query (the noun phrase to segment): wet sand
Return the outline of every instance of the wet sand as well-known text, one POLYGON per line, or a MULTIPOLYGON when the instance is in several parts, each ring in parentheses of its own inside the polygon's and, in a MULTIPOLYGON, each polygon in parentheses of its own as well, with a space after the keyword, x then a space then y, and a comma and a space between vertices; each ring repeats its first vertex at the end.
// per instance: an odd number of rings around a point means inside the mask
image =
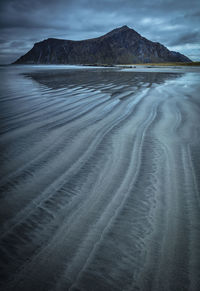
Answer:
POLYGON ((0 127, 1 164, 0 183, 0 216, 1 220, 0 241, 0 264, 1 288, 5 291, 67 291, 110 291, 114 290, 169 291, 200 291, 200 110, 200 71, 190 72, 184 70, 161 72, 157 69, 137 72, 133 70, 114 68, 77 68, 49 66, 14 66, 0 69, 1 94, 0 101, 2 120, 0 127))

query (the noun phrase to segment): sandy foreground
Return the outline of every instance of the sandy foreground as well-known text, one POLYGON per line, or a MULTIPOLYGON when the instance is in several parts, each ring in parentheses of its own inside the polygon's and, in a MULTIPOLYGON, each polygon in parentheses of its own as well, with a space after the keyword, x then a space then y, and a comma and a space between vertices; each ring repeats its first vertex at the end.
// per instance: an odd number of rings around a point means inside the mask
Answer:
POLYGON ((139 71, 117 68, 98 68, 54 66, 13 66, 0 68, 1 95, 0 100, 2 120, 0 127, 1 164, 0 183, 0 216, 1 220, 0 243, 1 290, 28 291, 104 291, 121 290, 183 291, 200 291, 200 73, 199 69, 146 69, 139 71))

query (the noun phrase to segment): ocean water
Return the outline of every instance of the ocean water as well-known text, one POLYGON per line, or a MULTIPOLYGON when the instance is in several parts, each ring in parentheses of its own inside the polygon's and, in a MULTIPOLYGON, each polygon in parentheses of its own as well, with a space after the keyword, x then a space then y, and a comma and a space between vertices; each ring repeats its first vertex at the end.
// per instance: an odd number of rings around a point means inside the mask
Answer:
POLYGON ((0 217, 1 221, 0 238, 0 273, 2 290, 29 291, 81 291, 148 290, 157 291, 200 291, 200 106, 200 72, 196 69, 163 68, 147 69, 100 68, 75 66, 0 66, 0 146, 1 150, 0 165, 0 217))

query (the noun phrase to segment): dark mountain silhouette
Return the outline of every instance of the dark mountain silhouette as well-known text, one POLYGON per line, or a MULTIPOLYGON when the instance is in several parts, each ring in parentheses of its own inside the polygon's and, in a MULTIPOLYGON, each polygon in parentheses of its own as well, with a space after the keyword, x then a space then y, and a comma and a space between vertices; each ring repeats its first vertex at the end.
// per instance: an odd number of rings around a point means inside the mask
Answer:
POLYGON ((143 37, 134 30, 126 26, 122 26, 122 27, 115 29, 108 33, 100 37, 96 38, 78 41, 67 40, 51 38, 34 44, 33 48, 23 56, 18 59, 14 64, 121 64, 167 62, 191 62, 191 60, 185 56, 177 52, 171 51, 161 44, 157 42, 153 42, 143 37))

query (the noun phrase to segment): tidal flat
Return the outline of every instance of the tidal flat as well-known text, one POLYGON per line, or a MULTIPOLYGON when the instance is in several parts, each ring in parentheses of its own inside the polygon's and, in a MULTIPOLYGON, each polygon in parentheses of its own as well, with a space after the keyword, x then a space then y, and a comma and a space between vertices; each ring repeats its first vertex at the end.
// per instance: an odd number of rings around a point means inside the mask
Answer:
POLYGON ((128 69, 117 67, 110 68, 71 66, 27 66, 0 66, 0 107, 1 119, 0 130, 1 164, 0 181, 0 217, 1 221, 0 238, 0 287, 5 291, 136 291, 200 291, 200 68, 144 68, 128 69))

